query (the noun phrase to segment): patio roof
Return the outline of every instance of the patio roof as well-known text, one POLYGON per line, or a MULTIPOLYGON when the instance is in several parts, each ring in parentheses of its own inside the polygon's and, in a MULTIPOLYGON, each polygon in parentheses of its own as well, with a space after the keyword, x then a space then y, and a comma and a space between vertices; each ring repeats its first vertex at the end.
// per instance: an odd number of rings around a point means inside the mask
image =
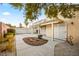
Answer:
POLYGON ((34 23, 33 24, 31 27, 44 26, 44 25, 53 24, 59 24, 64 22, 64 21, 60 19, 55 18, 53 19, 49 19, 51 20, 44 19, 34 23))
POLYGON ((64 22, 65 21, 63 21, 60 19, 55 19, 51 20, 48 20, 38 25, 42 26, 52 24, 60 24, 64 22))

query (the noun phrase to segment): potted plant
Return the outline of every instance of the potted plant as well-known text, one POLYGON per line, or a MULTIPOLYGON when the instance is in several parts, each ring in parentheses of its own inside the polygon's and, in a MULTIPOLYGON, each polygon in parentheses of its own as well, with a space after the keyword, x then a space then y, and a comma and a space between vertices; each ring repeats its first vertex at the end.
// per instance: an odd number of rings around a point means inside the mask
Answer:
POLYGON ((41 40, 43 35, 39 34, 38 36, 39 40, 40 38, 41 40))

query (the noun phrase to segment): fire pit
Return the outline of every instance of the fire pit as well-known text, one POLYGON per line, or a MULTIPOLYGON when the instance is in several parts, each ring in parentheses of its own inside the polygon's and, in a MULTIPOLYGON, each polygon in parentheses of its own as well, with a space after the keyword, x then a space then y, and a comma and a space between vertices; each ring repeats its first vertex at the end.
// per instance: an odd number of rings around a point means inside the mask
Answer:
POLYGON ((49 41, 45 39, 39 39, 35 37, 25 37, 27 38, 23 38, 24 42, 27 44, 34 46, 39 46, 47 43, 49 41))

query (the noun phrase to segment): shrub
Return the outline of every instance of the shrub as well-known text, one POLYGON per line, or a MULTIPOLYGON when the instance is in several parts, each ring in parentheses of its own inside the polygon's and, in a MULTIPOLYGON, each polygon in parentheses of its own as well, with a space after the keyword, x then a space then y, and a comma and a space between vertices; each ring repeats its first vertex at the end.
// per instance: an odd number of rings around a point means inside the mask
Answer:
POLYGON ((11 33, 7 33, 6 36, 13 36, 15 34, 11 33))
POLYGON ((0 41, 2 38, 2 34, 0 32, 0 41))
POLYGON ((9 36, 14 36, 14 33, 13 33, 7 32, 9 33, 4 34, 4 38, 8 37, 9 36))
POLYGON ((8 33, 4 34, 4 38, 8 35, 6 34, 8 33))
POLYGON ((8 34, 13 33, 14 36, 15 34, 15 29, 7 29, 8 34))

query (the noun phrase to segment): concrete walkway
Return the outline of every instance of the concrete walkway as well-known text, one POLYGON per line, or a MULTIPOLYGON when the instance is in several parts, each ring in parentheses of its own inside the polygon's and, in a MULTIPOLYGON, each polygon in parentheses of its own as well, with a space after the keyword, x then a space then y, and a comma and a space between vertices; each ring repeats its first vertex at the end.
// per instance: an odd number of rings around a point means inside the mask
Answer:
POLYGON ((58 42, 53 42, 53 39, 48 39, 48 43, 45 44, 40 46, 32 46, 25 43, 24 44, 23 38, 26 37, 36 37, 38 35, 30 34, 22 34, 20 35, 16 35, 16 46, 17 52, 17 56, 53 56, 54 54, 54 48, 55 44, 60 43, 58 42))
POLYGON ((64 42, 56 44, 55 48, 54 49, 54 53, 55 51, 54 55, 57 56, 79 56, 79 43, 72 46, 66 42, 64 42))

